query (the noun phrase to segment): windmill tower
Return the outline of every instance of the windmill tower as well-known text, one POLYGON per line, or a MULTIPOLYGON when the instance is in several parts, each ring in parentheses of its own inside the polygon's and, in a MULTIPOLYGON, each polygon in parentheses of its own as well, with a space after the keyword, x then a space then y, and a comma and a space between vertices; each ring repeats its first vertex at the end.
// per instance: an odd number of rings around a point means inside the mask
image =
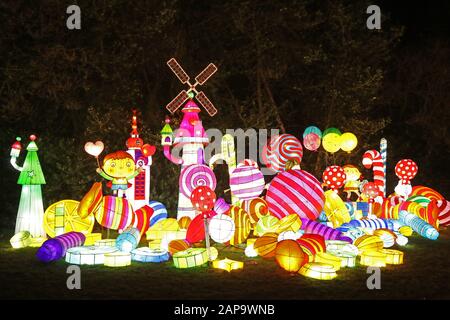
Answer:
POLYGON ((142 138, 140 138, 137 128, 137 122, 136 111, 133 109, 132 126, 132 131, 129 138, 126 140, 127 151, 133 158, 137 166, 145 169, 130 181, 131 185, 126 191, 126 199, 131 202, 134 210, 136 210, 144 206, 149 204, 150 194, 150 183, 152 159, 152 155, 146 156, 143 151, 144 143, 142 138))
MULTIPOLYGON (((188 90, 182 90, 166 107, 168 111, 172 114, 185 104, 181 111, 183 112, 183 117, 179 129, 175 130, 174 136, 170 124, 170 118, 166 119, 164 129, 161 131, 162 137, 161 143, 164 149, 164 155, 172 162, 181 166, 182 169, 190 165, 199 164, 205 164, 204 153, 204 146, 210 143, 199 116, 201 110, 198 104, 202 106, 207 111, 210 116, 214 116, 218 111, 202 91, 196 91, 196 85, 202 85, 217 71, 217 67, 211 63, 199 74, 195 78, 195 83, 191 85, 190 78, 174 58, 171 58, 167 63, 170 68, 182 83, 189 86, 188 90), (172 146, 182 148, 182 157, 178 158, 172 154, 170 148, 172 146)), ((180 187, 177 218, 179 219, 184 216, 195 217, 195 211, 189 198, 182 193, 180 187)))

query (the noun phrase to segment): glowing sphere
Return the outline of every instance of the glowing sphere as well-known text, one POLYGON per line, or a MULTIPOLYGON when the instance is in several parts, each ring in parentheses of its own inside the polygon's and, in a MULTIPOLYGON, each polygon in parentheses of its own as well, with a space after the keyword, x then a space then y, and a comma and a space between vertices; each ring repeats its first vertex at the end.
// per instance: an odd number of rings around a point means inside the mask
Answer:
POLYGON ((275 251, 275 258, 279 266, 289 272, 297 272, 306 261, 306 255, 303 251, 300 246, 296 241, 292 240, 283 240, 277 244, 275 251))
POLYGON ((355 149, 358 143, 358 139, 357 138, 353 133, 347 132, 348 133, 343 133, 340 138, 341 142, 340 146, 342 150, 347 152, 349 153, 355 149))
POLYGON ((208 228, 209 234, 214 241, 220 243, 224 243, 228 241, 233 237, 235 230, 235 225, 234 221, 230 216, 223 214, 219 214, 211 218, 209 222, 208 228))

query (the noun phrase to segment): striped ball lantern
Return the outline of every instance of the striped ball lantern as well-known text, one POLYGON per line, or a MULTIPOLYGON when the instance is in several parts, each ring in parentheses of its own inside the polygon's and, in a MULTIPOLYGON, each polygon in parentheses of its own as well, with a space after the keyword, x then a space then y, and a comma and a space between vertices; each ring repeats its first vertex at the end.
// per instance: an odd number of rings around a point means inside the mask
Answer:
POLYGON ((268 205, 266 201, 262 198, 258 197, 260 198, 249 199, 251 200, 245 200, 241 202, 241 208, 248 213, 250 220, 250 221, 253 226, 258 222, 260 218, 269 214, 268 205))
POLYGON ((266 200, 269 206, 269 213, 280 219, 292 213, 296 213, 302 218, 307 218, 313 220, 317 219, 323 209, 325 197, 321 184, 313 175, 304 170, 293 169, 278 174, 271 182, 266 195, 266 200))
POLYGON ((306 255, 303 251, 300 246, 296 241, 292 240, 283 240, 278 242, 276 246, 275 253, 275 259, 279 266, 285 270, 289 272, 298 272, 302 265, 306 263, 307 259, 306 255))
POLYGON ((230 187, 232 194, 236 197, 241 200, 248 200, 256 198, 261 194, 264 189, 265 185, 264 177, 260 170, 252 166, 241 166, 234 169, 230 176, 230 187))
POLYGON ((218 243, 225 243, 229 241, 233 236, 235 232, 235 223, 233 219, 229 216, 225 214, 218 214, 210 219, 208 226, 209 235, 211 236, 212 240, 218 243))
POLYGON ((121 251, 124 252, 128 252, 128 253, 135 249, 138 245, 140 241, 141 235, 140 230, 134 227, 131 227, 131 226, 126 229, 117 237, 116 242, 116 248, 121 251))
POLYGON ((69 248, 81 246, 83 245, 86 237, 83 233, 79 232, 69 232, 64 234, 57 236, 44 242, 37 252, 36 255, 39 260, 43 262, 49 262, 53 261, 58 260, 64 256, 69 248))
POLYGON ((257 236, 261 236, 266 233, 272 232, 276 232, 278 229, 280 220, 277 218, 271 215, 267 215, 261 217, 256 224, 255 228, 254 229, 254 234, 257 236))
POLYGON ((337 275, 336 271, 332 265, 318 262, 313 262, 305 264, 299 271, 299 274, 303 275, 303 276, 319 280, 331 280, 337 277, 337 275))
POLYGON ((286 168, 286 164, 290 161, 294 161, 298 164, 300 164, 302 160, 303 154, 303 149, 300 141, 294 136, 290 134, 282 134, 271 137, 270 141, 264 148, 262 154, 263 161, 267 167, 276 172, 283 172, 286 168))
POLYGON ((235 225, 235 231, 233 236, 230 240, 230 245, 237 245, 245 241, 249 235, 251 230, 251 225, 249 217, 247 213, 241 208, 233 205, 230 209, 230 216, 233 220, 235 225))
POLYGON ((95 212, 95 217, 98 223, 104 227, 109 229, 116 230, 123 230, 131 224, 134 214, 133 210, 130 203, 126 199, 118 197, 110 196, 104 196, 103 199, 102 204, 100 204, 95 212))
POLYGON ((199 212, 207 212, 212 210, 216 201, 216 195, 214 191, 208 186, 197 186, 192 192, 190 196, 190 199, 192 203, 194 208, 199 212))
POLYGON ((257 239, 256 240, 253 246, 254 250, 258 253, 258 255, 264 258, 270 258, 275 256, 275 251, 277 246, 278 240, 278 235, 275 233, 268 233, 257 239))
POLYGON ((147 231, 150 225, 150 220, 154 212, 154 211, 150 206, 146 205, 135 211, 135 213, 131 222, 131 226, 135 227, 136 228, 140 231, 141 236, 145 234, 147 231))
POLYGON ((186 250, 191 247, 190 246, 189 242, 183 239, 181 239, 171 240, 168 246, 168 252, 172 255, 177 252, 186 250))
POLYGON ((326 245, 324 237, 316 234, 305 234, 297 240, 297 241, 304 250, 306 253, 310 253, 310 256, 313 256, 320 252, 325 252, 326 250, 326 245))
POLYGON ((165 205, 160 202, 156 201, 149 201, 149 205, 153 210, 154 211, 150 219, 149 224, 151 227, 159 221, 168 217, 168 213, 166 208, 165 205))

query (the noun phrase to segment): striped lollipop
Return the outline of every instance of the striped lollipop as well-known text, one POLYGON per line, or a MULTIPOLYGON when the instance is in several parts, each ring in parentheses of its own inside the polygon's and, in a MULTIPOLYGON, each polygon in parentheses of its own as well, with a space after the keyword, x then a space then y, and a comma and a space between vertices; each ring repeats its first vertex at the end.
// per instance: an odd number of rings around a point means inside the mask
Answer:
POLYGON ((292 169, 278 174, 272 181, 266 195, 266 200, 269 206, 270 213, 276 217, 281 218, 292 213, 296 213, 302 218, 306 218, 314 220, 319 216, 324 206, 325 197, 324 192, 319 181, 311 174, 303 170, 292 169))
POLYGON ((232 194, 241 200, 249 200, 258 197, 262 192, 264 188, 265 184, 264 177, 260 170, 251 166, 240 166, 233 170, 230 176, 230 187, 232 194))
POLYGON ((438 206, 440 211, 438 217, 440 227, 441 226, 446 226, 450 225, 450 202, 446 200, 444 200, 440 202, 438 206))
POLYGON ((412 192, 410 196, 423 196, 431 200, 444 200, 444 198, 442 194, 431 188, 424 186, 415 186, 412 188, 412 192))
POLYGON ((181 187, 181 191, 186 197, 190 198, 191 193, 196 187, 201 186, 208 186, 214 191, 216 187, 216 178, 213 171, 209 167, 205 165, 199 164, 193 164, 186 167, 182 169, 179 180, 179 184, 181 187))
POLYGON ((151 226, 158 222, 160 220, 165 219, 168 217, 168 213, 166 207, 161 202, 155 201, 153 201, 153 200, 149 202, 149 207, 151 207, 154 211, 150 218, 149 225, 151 226))
POLYGON ((256 224, 261 217, 266 215, 269 213, 268 206, 267 202, 262 198, 254 198, 254 199, 242 201, 241 206, 248 214, 251 222, 253 225, 256 224))
POLYGON ((274 172, 279 172, 284 170, 287 162, 290 160, 294 160, 300 164, 302 160, 303 154, 303 149, 301 143, 295 136, 288 134, 283 134, 272 137, 268 144, 264 150, 263 158, 265 158, 267 167, 271 168, 274 172))

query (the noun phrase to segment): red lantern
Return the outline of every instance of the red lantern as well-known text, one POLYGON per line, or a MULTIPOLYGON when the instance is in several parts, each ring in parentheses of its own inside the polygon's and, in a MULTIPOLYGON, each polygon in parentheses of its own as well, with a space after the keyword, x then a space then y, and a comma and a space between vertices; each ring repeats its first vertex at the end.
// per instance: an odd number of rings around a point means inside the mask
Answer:
POLYGON ((190 199, 194 207, 197 211, 204 212, 211 211, 213 208, 216 201, 216 195, 215 193, 210 187, 206 186, 198 186, 192 191, 190 199))
POLYGON ((368 183, 364 184, 362 192, 366 196, 371 200, 375 199, 379 194, 380 192, 380 190, 376 183, 372 182, 366 182, 368 183))
POLYGON ((156 147, 154 145, 144 144, 141 148, 141 150, 144 156, 147 157, 152 156, 154 155, 156 151, 156 147))
POLYGON ((323 174, 322 178, 324 183, 331 189, 335 191, 336 191, 344 185, 346 180, 346 174, 343 168, 339 166, 335 165, 327 167, 323 174))
POLYGON ((395 172, 398 178, 402 180, 402 184, 410 184, 410 180, 412 180, 416 175, 418 171, 418 167, 416 163, 413 160, 409 159, 403 159, 398 162, 395 168, 395 172))

